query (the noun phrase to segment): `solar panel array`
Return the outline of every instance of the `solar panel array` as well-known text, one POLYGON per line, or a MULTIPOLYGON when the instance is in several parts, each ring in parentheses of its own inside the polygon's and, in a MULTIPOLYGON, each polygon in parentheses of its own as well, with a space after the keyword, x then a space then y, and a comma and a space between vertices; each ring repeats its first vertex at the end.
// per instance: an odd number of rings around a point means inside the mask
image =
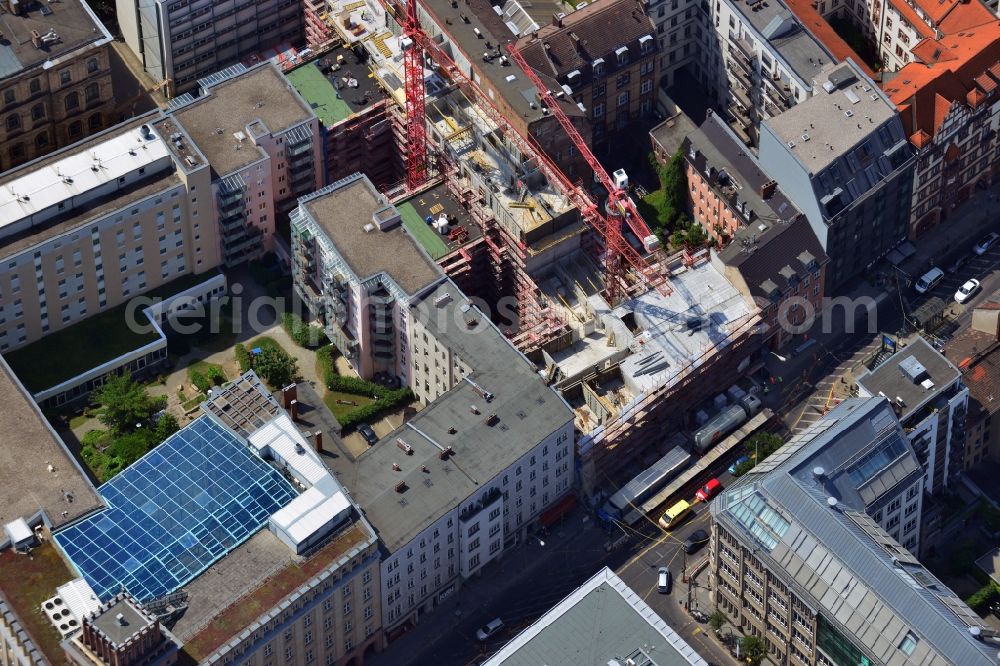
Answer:
POLYGON ((298 494, 280 473, 249 449, 238 437, 204 416, 177 433, 98 489, 110 507, 58 532, 54 538, 101 599, 106 600, 123 588, 143 602, 177 590, 258 531, 267 521, 269 516, 290 502, 298 494))

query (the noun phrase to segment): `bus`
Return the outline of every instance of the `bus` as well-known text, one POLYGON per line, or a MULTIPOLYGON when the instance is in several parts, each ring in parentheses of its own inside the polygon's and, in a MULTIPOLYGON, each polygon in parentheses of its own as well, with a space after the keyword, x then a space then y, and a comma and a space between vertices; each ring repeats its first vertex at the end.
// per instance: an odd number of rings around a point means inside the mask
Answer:
POLYGON ((660 526, 666 530, 676 527, 688 514, 691 510, 691 506, 686 500, 681 500, 669 508, 658 521, 660 526))
POLYGON ((603 505, 601 512, 605 520, 620 520, 656 493, 667 483, 689 466, 692 455, 681 447, 676 447, 634 478, 624 486, 603 505))

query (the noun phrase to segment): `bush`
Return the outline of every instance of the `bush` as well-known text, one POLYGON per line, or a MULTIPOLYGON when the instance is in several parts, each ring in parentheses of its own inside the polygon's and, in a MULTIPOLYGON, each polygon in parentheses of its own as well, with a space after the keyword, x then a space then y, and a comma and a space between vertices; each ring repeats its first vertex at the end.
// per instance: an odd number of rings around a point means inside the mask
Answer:
POLYGON ((223 384, 227 379, 219 366, 212 365, 208 367, 207 375, 208 379, 216 386, 223 384))
POLYGON ((966 599, 965 602, 973 611, 979 612, 1000 596, 1000 589, 994 582, 990 581, 976 592, 966 599))
POLYGON ((318 327, 312 326, 304 322, 297 314, 291 313, 284 313, 282 317, 283 323, 283 327, 295 343, 301 347, 308 348, 314 348, 326 342, 326 337, 318 327))
POLYGON ((235 358, 240 367, 241 373, 250 369, 252 364, 249 352, 244 344, 239 343, 235 345, 234 350, 235 358))
POLYGON ((316 353, 317 362, 319 366, 320 373, 323 383, 329 388, 334 381, 334 378, 338 376, 335 367, 334 361, 335 349, 332 344, 319 348, 316 353))
POLYGON ((413 399, 413 394, 409 387, 393 390, 383 389, 384 393, 380 395, 373 403, 362 406, 342 416, 338 420, 344 429, 356 426, 362 423, 373 421, 382 413, 393 409, 413 399))
POLYGON ((205 374, 198 370, 190 370, 188 374, 189 379, 194 386, 202 393, 207 393, 210 388, 213 385, 205 374))

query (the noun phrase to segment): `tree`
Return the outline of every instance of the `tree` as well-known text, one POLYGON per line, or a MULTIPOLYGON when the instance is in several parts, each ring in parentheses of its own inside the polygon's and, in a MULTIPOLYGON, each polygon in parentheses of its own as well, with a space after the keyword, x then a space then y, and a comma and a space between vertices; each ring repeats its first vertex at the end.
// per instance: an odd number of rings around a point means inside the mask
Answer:
POLYGON ((257 374, 263 378, 273 387, 283 387, 291 382, 297 371, 297 362, 281 349, 273 346, 266 346, 253 358, 253 367, 257 374))
POLYGON ((714 631, 719 631, 727 619, 724 613, 718 610, 717 610, 710 615, 708 620, 709 624, 714 631))
POLYGON ((767 648, 763 638, 753 635, 742 636, 739 642, 740 656, 754 666, 759 665, 767 654, 767 648))
POLYGON ((659 174, 662 187, 665 193, 665 203, 668 209, 672 209, 674 216, 671 222, 675 221, 686 209, 688 187, 683 152, 683 148, 678 148, 666 166, 662 168, 659 174))
POLYGON ((149 395, 144 386, 132 380, 130 372, 122 375, 110 378, 101 389, 94 394, 94 399, 103 408, 99 419, 117 435, 130 432, 149 423, 154 414, 164 408, 166 402, 164 397, 155 398, 149 395))
POLYGON ((755 462, 759 463, 776 451, 784 444, 783 440, 778 436, 771 433, 762 432, 754 435, 747 440, 745 447, 748 456, 755 458, 755 462))
POLYGON ((154 435, 155 443, 160 443, 176 432, 180 429, 178 421, 172 414, 164 413, 157 420, 154 429, 154 435))

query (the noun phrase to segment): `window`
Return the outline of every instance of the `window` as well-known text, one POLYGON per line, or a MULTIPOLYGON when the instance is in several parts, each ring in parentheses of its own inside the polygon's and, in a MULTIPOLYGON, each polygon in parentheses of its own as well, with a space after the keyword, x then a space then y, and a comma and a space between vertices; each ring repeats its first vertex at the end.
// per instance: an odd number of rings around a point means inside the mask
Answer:
POLYGON ((640 93, 643 94, 649 93, 652 89, 652 79, 648 79, 641 82, 640 93))
POLYGON ((64 100, 65 110, 68 111, 77 109, 79 106, 79 96, 77 92, 72 92, 66 96, 64 100))
POLYGON ((98 71, 99 67, 98 61, 95 57, 87 61, 87 67, 88 73, 93 73, 98 71))
POLYGON ((102 122, 101 114, 97 113, 89 117, 88 121, 88 125, 91 130, 97 130, 101 128, 102 122))
POLYGON ((92 83, 87 86, 85 90, 85 99, 87 103, 89 103, 98 100, 100 96, 100 89, 98 83, 92 83))
POLYGON ((38 93, 41 89, 41 85, 40 80, 36 78, 31 80, 29 85, 29 89, 32 94, 38 93))
POLYGON ((15 95, 15 91, 12 89, 8 89, 4 91, 4 100, 5 104, 10 104, 14 103, 16 99, 15 95))
POLYGON ((21 123, 19 115, 14 114, 7 117, 6 122, 6 126, 8 131, 13 131, 21 128, 21 123))
POLYGON ((620 107, 627 106, 629 102, 629 91, 626 91, 618 95, 617 105, 620 107))
POLYGON ((37 104, 32 107, 31 114, 32 120, 39 120, 45 118, 45 109, 43 104, 37 104))
POLYGON ((899 650, 908 656, 911 656, 915 650, 918 640, 916 636, 912 632, 908 632, 899 645, 899 650))
POLYGON ((71 82, 72 80, 71 72, 67 69, 60 71, 60 81, 63 86, 71 82))
POLYGON ((36 136, 35 142, 37 148, 43 148, 48 145, 48 136, 46 132, 42 132, 36 136))
POLYGON ((593 107, 593 114, 594 118, 598 118, 604 116, 604 104, 603 103, 597 104, 593 107))

